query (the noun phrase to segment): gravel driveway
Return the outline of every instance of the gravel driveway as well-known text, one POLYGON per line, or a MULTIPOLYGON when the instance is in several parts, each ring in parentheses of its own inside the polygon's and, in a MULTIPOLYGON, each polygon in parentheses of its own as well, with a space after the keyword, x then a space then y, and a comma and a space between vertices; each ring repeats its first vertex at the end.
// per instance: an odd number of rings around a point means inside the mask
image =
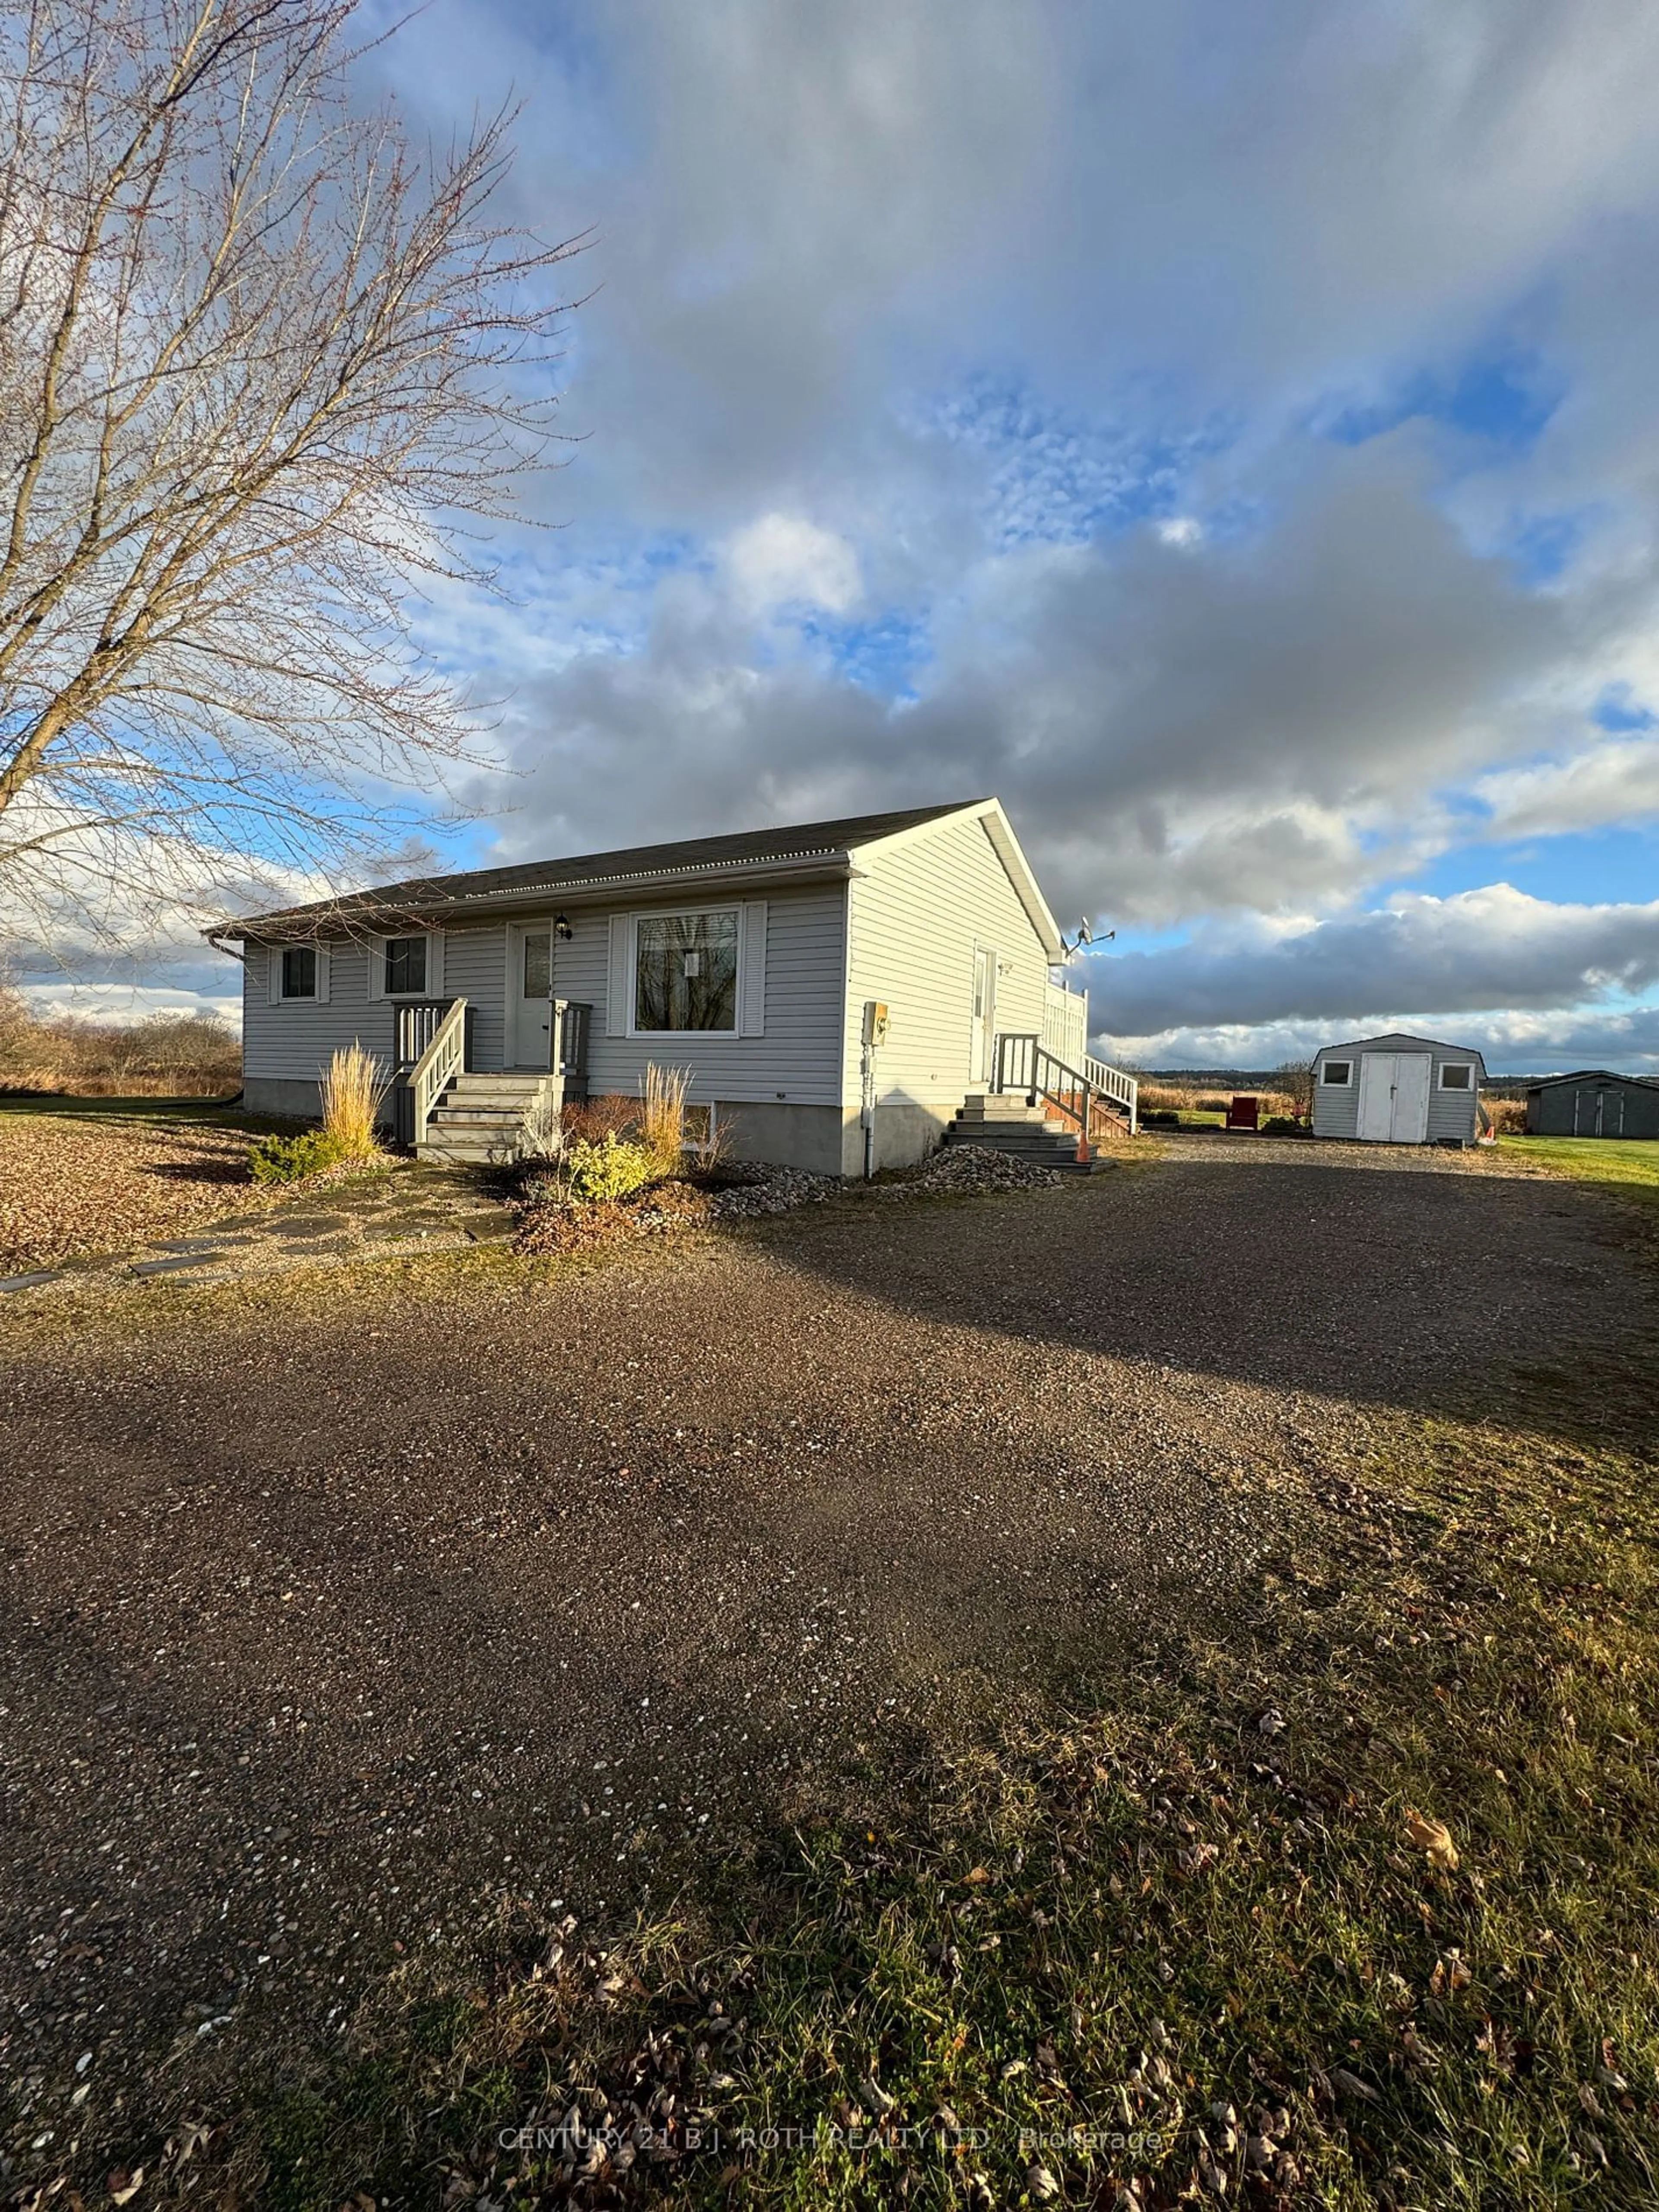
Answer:
POLYGON ((968 1204, 846 1209, 550 1274, 499 1256, 427 1268, 417 1291, 379 1272, 317 1283, 307 1297, 155 1286, 88 1313, 0 1316, 6 1598, 0 1636, 0 1999, 20 2008, 3 2037, 7 2082, 30 2082, 28 2128, 72 2135, 76 2057, 97 2110, 150 2054, 234 2020, 316 2024, 368 1968, 505 1893, 629 1913, 691 1852, 724 1850, 885 1743, 968 1723, 992 1684, 1032 1698, 1074 1692, 1175 1617, 1216 1617, 1304 1495, 1297 1470, 1347 1461, 1397 1414, 1500 1401, 1510 1369, 1653 1342, 1654 1281, 1617 1247, 1604 1204, 1565 1185, 1468 1172, 1385 1173, 1348 1152, 1194 1146, 1082 1183, 968 1204))

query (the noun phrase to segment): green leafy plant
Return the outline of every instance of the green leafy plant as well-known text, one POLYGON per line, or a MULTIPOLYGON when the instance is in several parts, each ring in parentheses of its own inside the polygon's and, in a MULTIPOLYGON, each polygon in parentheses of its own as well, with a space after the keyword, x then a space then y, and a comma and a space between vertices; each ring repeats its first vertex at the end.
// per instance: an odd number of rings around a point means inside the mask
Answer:
POLYGON ((340 1139, 323 1129, 308 1129, 290 1136, 270 1135, 255 1140, 250 1149, 249 1167, 253 1182, 261 1184, 286 1184, 336 1165, 349 1156, 340 1139))
POLYGON ((571 1197, 580 1200, 611 1200, 623 1198, 659 1176, 660 1167, 653 1152, 643 1145, 621 1139, 612 1131, 596 1140, 579 1140, 568 1146, 564 1161, 566 1185, 571 1197))
POLYGON ((1263 1133, 1275 1135, 1305 1135, 1312 1133, 1305 1125, 1295 1117, 1281 1115, 1273 1115, 1266 1118, 1261 1126, 1263 1133))

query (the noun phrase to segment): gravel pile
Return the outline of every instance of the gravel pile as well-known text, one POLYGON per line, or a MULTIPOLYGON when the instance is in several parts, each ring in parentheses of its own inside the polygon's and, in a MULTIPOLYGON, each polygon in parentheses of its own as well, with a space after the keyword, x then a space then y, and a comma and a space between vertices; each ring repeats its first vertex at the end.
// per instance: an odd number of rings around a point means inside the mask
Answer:
POLYGON ((787 1168, 769 1169, 746 1181, 720 1191, 710 1202, 708 1218, 719 1223, 783 1213, 805 1205, 822 1204, 842 1194, 843 1187, 836 1179, 787 1168))
POLYGON ((890 1200, 921 1196, 1029 1189, 1058 1183, 1064 1179, 1056 1170, 1024 1158, 981 1146, 967 1146, 942 1151, 914 1174, 902 1181, 872 1187, 871 1196, 890 1200))

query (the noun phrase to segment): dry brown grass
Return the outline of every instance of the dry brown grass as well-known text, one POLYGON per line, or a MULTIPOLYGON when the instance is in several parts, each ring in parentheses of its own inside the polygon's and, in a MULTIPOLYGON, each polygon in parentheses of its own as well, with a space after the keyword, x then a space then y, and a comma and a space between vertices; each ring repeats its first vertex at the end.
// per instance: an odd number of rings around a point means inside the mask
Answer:
POLYGON ((222 1097, 235 1093, 240 1084, 240 1044, 235 1034, 222 1022, 204 1017, 159 1014, 137 1024, 100 1023, 71 1018, 41 1020, 30 1013, 20 996, 0 982, 0 1091, 97 1097, 222 1097))
POLYGON ((1212 1080, 1184 1082, 1177 1076, 1142 1083, 1138 1099, 1142 1110, 1224 1114, 1233 1096, 1255 1096, 1260 1103, 1260 1117, 1264 1121, 1270 1115, 1293 1116, 1298 1110, 1297 1095, 1291 1090, 1243 1082, 1232 1089, 1222 1090, 1212 1080))

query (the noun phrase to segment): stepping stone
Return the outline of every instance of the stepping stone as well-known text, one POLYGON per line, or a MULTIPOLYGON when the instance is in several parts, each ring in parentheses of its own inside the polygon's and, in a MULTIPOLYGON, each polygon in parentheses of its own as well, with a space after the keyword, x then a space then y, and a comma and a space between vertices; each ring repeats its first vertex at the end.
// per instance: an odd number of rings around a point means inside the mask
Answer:
POLYGON ((472 1224, 460 1224, 471 1243, 509 1241, 517 1234, 517 1223, 510 1220, 492 1220, 472 1224))
POLYGON ((283 1239, 277 1247, 285 1255, 299 1258, 313 1256, 318 1254, 339 1252, 356 1249, 358 1240, 348 1234, 314 1236, 290 1243, 283 1239))
POLYGON ((246 1235, 217 1237, 206 1236, 187 1238, 159 1240, 155 1249, 167 1254, 189 1255, 202 1253, 219 1254, 228 1249, 245 1247, 256 1240, 246 1235))
POLYGON ((276 1219, 270 1225, 270 1233, 283 1239, 325 1237, 349 1228, 350 1224, 343 1216, 327 1218, 297 1220, 276 1219))
POLYGON ((207 1267, 228 1256, 220 1249, 187 1256, 158 1259, 134 1263, 131 1273, 138 1277, 146 1277, 207 1267))
POLYGON ((54 1269, 33 1271, 0 1279, 0 1294, 17 1291, 63 1279, 64 1270, 54 1269))

